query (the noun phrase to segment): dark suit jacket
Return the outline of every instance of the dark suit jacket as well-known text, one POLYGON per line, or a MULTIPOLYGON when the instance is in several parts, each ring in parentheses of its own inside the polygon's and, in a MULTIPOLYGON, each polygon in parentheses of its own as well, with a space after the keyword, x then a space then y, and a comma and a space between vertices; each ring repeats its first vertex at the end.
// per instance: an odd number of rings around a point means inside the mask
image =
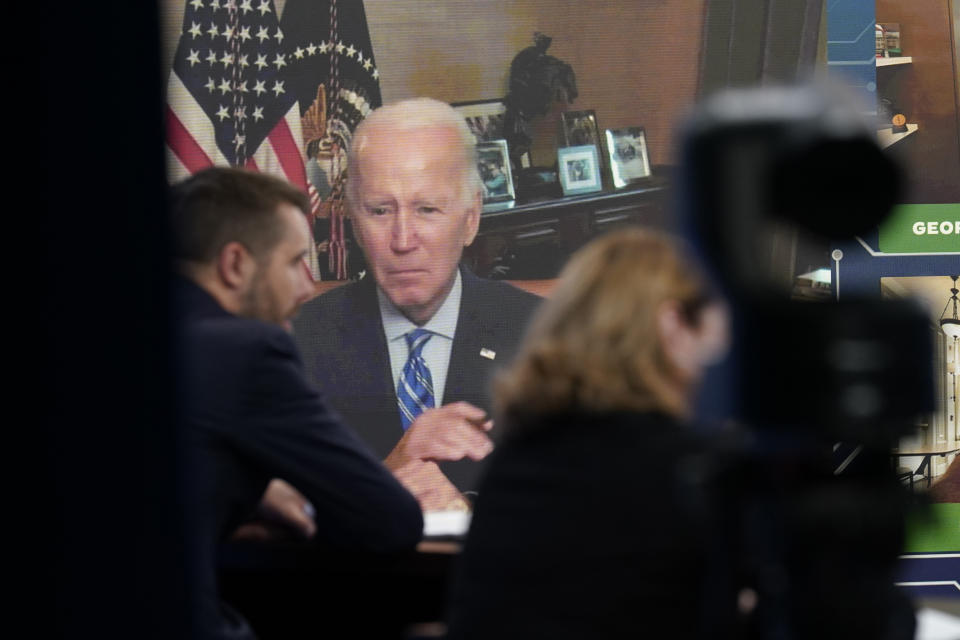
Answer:
MULTIPOLYGON (((304 305, 295 323, 295 334, 302 352, 309 378, 316 381, 334 407, 381 458, 386 458, 403 434, 387 347, 373 279, 369 278, 340 287, 318 297, 304 305)), ((462 281, 461 305, 443 398, 443 404, 466 401, 488 411, 492 410, 489 386, 494 371, 513 358, 530 316, 542 299, 502 282, 481 279, 461 267, 462 281), (494 361, 481 356, 481 348, 497 353, 494 361)), ((471 461, 442 463, 441 469, 462 492, 475 489, 479 465, 471 461)))
POLYGON ((378 551, 410 550, 421 537, 422 519, 418 504, 366 446, 329 411, 319 393, 304 377, 302 364, 291 336, 278 326, 227 314, 203 289, 183 280, 176 287, 182 317, 180 375, 185 440, 191 473, 186 486, 199 542, 203 605, 200 617, 207 637, 245 637, 242 621, 232 626, 216 612, 214 553, 219 543, 254 511, 271 477, 283 478, 299 489, 316 507, 317 542, 334 547, 378 551))
POLYGON ((448 639, 457 640, 468 638, 687 638, 702 637, 697 626, 707 544, 695 491, 683 472, 696 462, 704 442, 674 421, 660 414, 615 413, 541 416, 518 426, 526 432, 516 434, 511 430, 491 455, 453 584, 448 639))

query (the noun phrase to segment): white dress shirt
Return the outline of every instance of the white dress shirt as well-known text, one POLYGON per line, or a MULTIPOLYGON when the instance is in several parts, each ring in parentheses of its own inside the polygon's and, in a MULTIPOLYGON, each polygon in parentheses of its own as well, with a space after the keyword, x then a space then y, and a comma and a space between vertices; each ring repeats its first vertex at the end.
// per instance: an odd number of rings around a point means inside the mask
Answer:
MULTIPOLYGON (((458 268, 453 286, 446 299, 434 315, 421 328, 428 330, 433 334, 423 347, 422 355, 430 371, 433 384, 436 408, 442 406, 445 386, 460 307, 462 288, 461 275, 458 268)), ((382 322, 388 348, 393 379, 393 387, 395 392, 404 366, 410 356, 405 335, 419 326, 408 319, 394 306, 378 286, 377 293, 382 322)))

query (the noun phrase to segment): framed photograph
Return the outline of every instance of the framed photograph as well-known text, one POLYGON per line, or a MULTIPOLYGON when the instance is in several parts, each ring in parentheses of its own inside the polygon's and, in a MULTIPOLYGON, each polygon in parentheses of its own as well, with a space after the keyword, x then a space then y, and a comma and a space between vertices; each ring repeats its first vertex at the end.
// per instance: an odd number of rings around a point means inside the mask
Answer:
POLYGON ((592 192, 601 190, 602 186, 597 146, 592 145, 582 145, 558 149, 558 169, 560 180, 564 195, 573 195, 592 192))
MULTIPOLYGON (((592 109, 583 111, 569 111, 561 113, 561 139, 564 147, 570 147, 588 145, 594 145, 600 154, 601 142, 595 113, 592 109)), ((602 156, 600 165, 602 168, 602 156)))
POLYGON ((478 167, 483 187, 483 201, 485 205, 489 203, 506 201, 515 199, 515 195, 507 143, 506 140, 501 139, 488 142, 482 142, 477 144, 478 167))
POLYGON ((605 132, 612 176, 614 187, 621 188, 640 179, 651 175, 651 171, 644 130, 641 126, 619 129, 607 129, 605 132))
POLYGON ((498 99, 453 103, 452 107, 463 115, 466 120, 478 143, 491 141, 503 138, 504 118, 506 107, 502 100, 498 99))
POLYGON ((561 122, 564 146, 579 146, 591 144, 596 145, 600 142, 595 112, 591 110, 584 111, 569 111, 561 113, 561 122))

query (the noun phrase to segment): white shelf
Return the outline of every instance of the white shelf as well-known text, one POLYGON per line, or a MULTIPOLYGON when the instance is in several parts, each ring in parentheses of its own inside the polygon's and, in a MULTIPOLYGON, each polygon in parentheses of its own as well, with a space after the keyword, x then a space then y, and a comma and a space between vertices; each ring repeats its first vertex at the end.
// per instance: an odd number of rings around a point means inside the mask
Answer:
POLYGON ((912 57, 904 57, 879 58, 875 58, 876 63, 876 67, 883 67, 899 65, 910 64, 912 63, 912 57))
POLYGON ((918 125, 907 123, 907 132, 897 133, 892 133, 891 127, 882 128, 877 131, 878 140, 882 148, 888 147, 900 141, 918 130, 918 125))

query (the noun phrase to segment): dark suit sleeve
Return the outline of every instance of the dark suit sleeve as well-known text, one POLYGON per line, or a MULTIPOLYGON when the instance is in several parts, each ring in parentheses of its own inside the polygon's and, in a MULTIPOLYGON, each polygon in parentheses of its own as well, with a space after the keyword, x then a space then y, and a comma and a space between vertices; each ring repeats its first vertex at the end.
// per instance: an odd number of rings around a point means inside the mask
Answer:
POLYGON ((289 335, 278 329, 266 331, 258 353, 252 353, 247 385, 242 395, 241 423, 224 435, 234 440, 236 450, 272 477, 280 477, 299 489, 313 504, 317 512, 318 539, 340 546, 386 551, 409 548, 415 545, 422 533, 422 516, 417 502, 325 404, 317 390, 306 381, 301 360, 289 335))

